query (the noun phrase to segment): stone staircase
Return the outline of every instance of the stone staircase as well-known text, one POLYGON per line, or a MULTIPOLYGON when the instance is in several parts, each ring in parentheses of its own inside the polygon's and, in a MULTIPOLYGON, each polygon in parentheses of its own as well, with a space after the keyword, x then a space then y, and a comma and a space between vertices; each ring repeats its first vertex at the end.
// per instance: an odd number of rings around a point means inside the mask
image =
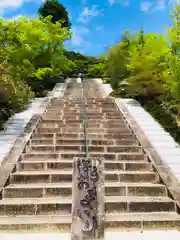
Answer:
MULTIPOLYGON (((68 87, 63 98, 53 99, 47 110, 44 114, 25 150, 11 175, 2 192, 2 198, 0 201, 0 230, 53 231, 70 231, 71 224, 72 184, 72 165, 73 157, 84 153, 84 139, 82 119, 81 86, 75 82, 71 82, 68 87)), ((105 229, 114 229, 118 230, 125 229, 164 229, 179 228, 180 220, 176 203, 170 195, 168 190, 161 180, 158 174, 124 118, 114 102, 113 98, 102 98, 100 90, 94 81, 90 81, 85 85, 87 120, 87 132, 89 156, 102 157, 105 159, 105 194, 104 198, 105 206, 105 229)))

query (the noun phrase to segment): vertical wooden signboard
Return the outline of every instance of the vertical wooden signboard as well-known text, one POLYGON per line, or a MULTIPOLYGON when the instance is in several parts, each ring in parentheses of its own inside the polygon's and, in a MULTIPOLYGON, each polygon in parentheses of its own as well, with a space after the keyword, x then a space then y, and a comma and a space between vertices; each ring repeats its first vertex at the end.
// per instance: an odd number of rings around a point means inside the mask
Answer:
POLYGON ((104 178, 103 174, 104 164, 104 159, 100 159, 88 157, 75 157, 73 163, 73 176, 72 201, 72 219, 71 240, 81 240, 88 239, 86 240, 100 239, 104 239, 104 178))

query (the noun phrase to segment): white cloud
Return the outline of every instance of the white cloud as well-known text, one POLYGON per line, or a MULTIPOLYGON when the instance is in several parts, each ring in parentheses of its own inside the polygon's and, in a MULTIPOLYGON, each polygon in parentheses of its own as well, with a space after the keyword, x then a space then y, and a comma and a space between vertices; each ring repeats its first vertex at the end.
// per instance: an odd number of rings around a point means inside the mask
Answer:
POLYGON ((88 36, 90 32, 89 29, 83 26, 73 26, 72 29, 72 39, 68 42, 70 43, 70 47, 74 49, 73 50, 78 48, 80 52, 80 49, 90 49, 92 45, 91 42, 90 42, 86 39, 88 36))
POLYGON ((1 14, 4 13, 5 10, 14 9, 12 8, 17 9, 21 7, 22 7, 25 2, 35 2, 40 3, 44 1, 45 0, 0 0, 0 12, 1 14))
POLYGON ((141 10, 142 12, 146 12, 146 13, 150 11, 151 11, 151 13, 158 11, 162 11, 162 10, 166 9, 167 5, 168 7, 168 2, 170 5, 170 2, 175 1, 179 1, 180 3, 180 0, 155 0, 153 1, 143 1, 141 4, 141 10))
POLYGON ((180 0, 169 0, 169 4, 171 5, 180 4, 180 0))
POLYGON ((38 15, 34 14, 36 15, 24 15, 18 14, 14 16, 11 16, 13 17, 6 19, 9 20, 17 20, 21 17, 26 17, 28 19, 38 19, 38 15))
POLYGON ((96 26, 96 30, 98 31, 102 31, 101 32, 105 29, 104 28, 103 26, 96 26))
POLYGON ((85 5, 86 5, 86 0, 82 0, 82 4, 85 5))
POLYGON ((130 2, 130 0, 108 0, 109 4, 112 5, 116 3, 119 3, 124 6, 129 6, 130 2))
POLYGON ((130 4, 130 0, 120 0, 120 4, 124 6, 129 6, 130 4))
POLYGON ((166 8, 166 4, 165 0, 157 0, 157 7, 156 5, 155 10, 164 10, 166 8))
POLYGON ((102 16, 102 13, 104 9, 98 9, 98 6, 96 5, 92 5, 92 7, 91 8, 85 7, 84 8, 82 12, 77 20, 79 22, 85 23, 89 21, 94 17, 98 16, 102 16))
POLYGON ((9 19, 13 20, 17 20, 22 17, 26 17, 26 16, 19 14, 14 16, 13 16, 9 19))
POLYGON ((116 0, 108 0, 109 4, 112 5, 116 3, 116 0))
POLYGON ((151 6, 152 6, 152 2, 145 1, 141 3, 141 11, 144 12, 148 12, 151 6))
POLYGON ((72 36, 71 43, 74 45, 78 46, 84 44, 86 42, 84 38, 89 34, 89 29, 85 27, 81 27, 75 26, 76 27, 72 27, 72 36))

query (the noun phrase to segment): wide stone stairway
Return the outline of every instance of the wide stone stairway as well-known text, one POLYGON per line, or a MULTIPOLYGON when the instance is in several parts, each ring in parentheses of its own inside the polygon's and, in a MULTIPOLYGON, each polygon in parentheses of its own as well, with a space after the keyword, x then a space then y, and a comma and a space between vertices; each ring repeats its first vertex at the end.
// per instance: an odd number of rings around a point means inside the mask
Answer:
MULTIPOLYGON (((18 162, 2 191, 2 198, 0 201, 0 230, 4 230, 49 231, 70 231, 72 219, 71 213, 72 195, 72 169, 73 157, 83 155, 85 150, 84 146, 83 109, 81 95, 81 84, 75 81, 68 84, 68 87, 63 97, 57 99, 53 99, 43 116, 18 162)), ((180 219, 178 212, 178 207, 146 154, 112 98, 103 98, 97 82, 90 80, 85 83, 87 126, 87 138, 89 155, 95 157, 104 157, 105 194, 104 198, 105 212, 105 216, 104 223, 105 229, 116 231, 136 229, 170 229, 179 227, 180 219)))

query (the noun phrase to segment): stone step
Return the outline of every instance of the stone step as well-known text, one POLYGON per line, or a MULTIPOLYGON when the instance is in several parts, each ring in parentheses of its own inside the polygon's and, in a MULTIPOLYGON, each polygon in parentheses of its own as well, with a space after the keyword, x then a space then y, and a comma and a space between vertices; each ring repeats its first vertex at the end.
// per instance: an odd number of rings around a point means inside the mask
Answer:
MULTIPOLYGON (((84 106, 81 104, 77 104, 77 103, 75 104, 62 104, 58 106, 51 106, 51 105, 47 108, 45 112, 51 111, 54 112, 60 112, 65 111, 81 112, 81 114, 84 110, 84 106)), ((104 104, 99 105, 95 104, 85 104, 85 108, 86 112, 95 112, 93 111, 100 112, 106 112, 117 113, 121 113, 121 112, 117 106, 117 105, 112 106, 102 105, 104 104)))
MULTIPOLYGON (((84 156, 84 154, 80 154, 75 152, 65 153, 57 153, 36 152, 32 153, 25 153, 21 155, 20 160, 25 161, 29 161, 29 160, 33 161, 37 161, 42 160, 42 161, 55 160, 60 161, 58 160, 67 159, 73 160, 74 157, 79 156, 84 156)), ((103 158, 106 160, 128 161, 147 161, 147 155, 138 152, 126 153, 101 153, 97 152, 95 153, 90 153, 89 156, 92 157, 96 157, 103 158)))
MULTIPOLYGON (((51 104, 49 105, 53 106, 57 106, 61 104, 81 104, 82 106, 82 98, 74 98, 73 100, 72 95, 70 96, 71 95, 67 96, 65 94, 63 98, 55 99, 53 99, 51 100, 51 104)), ((93 98, 89 98, 89 95, 86 99, 85 97, 85 103, 88 104, 86 103, 92 104, 96 104, 97 106, 100 105, 113 105, 115 104, 114 99, 110 99, 112 100, 108 102, 107 99, 103 98, 99 98, 97 97, 93 98)))
POLYGON ((168 197, 160 196, 156 197, 138 196, 110 196, 106 197, 105 195, 104 199, 105 203, 105 211, 106 213, 110 213, 115 212, 117 215, 117 213, 128 212, 160 212, 164 211, 166 212, 170 211, 171 212, 176 211, 176 205, 174 201, 168 197))
MULTIPOLYGON (((62 151, 62 152, 73 151, 77 153, 82 152, 84 152, 84 145, 79 146, 71 145, 49 145, 33 145, 31 144, 26 150, 26 152, 50 152, 50 153, 62 151)), ((133 145, 121 145, 111 146, 93 145, 89 145, 88 148, 88 152, 103 152, 116 153, 125 152, 123 153, 130 152, 136 152, 143 153, 143 149, 141 146, 133 145)))
MULTIPOLYGON (((112 107, 115 105, 114 100, 110 102, 105 101, 103 98, 96 98, 92 99, 88 98, 89 99, 85 99, 86 106, 87 105, 91 105, 95 104, 97 106, 102 106, 100 105, 112 107)), ((82 105, 82 98, 76 99, 70 99, 70 97, 66 97, 68 98, 66 100, 65 98, 60 100, 59 102, 59 100, 55 100, 54 103, 52 100, 50 106, 57 106, 61 104, 68 104, 72 105, 77 104, 82 105)))
MULTIPOLYGON (((77 105, 77 104, 73 106, 71 105, 64 105, 60 107, 61 106, 57 107, 50 107, 46 109, 46 112, 50 112, 48 111, 55 112, 79 112, 83 113, 84 109, 83 111, 83 106, 81 105, 77 105)), ((119 109, 114 107, 112 108, 101 106, 101 107, 94 105, 92 106, 86 106, 86 113, 89 112, 110 112, 115 113, 120 112, 119 109)))
MULTIPOLYGON (((83 128, 83 123, 70 123, 72 124, 63 123, 59 124, 61 123, 42 123, 40 124, 39 124, 38 128, 59 128, 57 129, 62 128, 75 128, 75 127, 79 129, 79 128, 83 128)), ((92 128, 100 128, 104 125, 101 125, 101 123, 89 123, 91 124, 87 124, 86 126, 92 128)))
POLYGON ((144 171, 127 171, 109 170, 105 170, 105 181, 115 181, 132 182, 148 182, 148 181, 152 183, 158 183, 159 181, 159 176, 156 172, 144 171))
POLYGON ((48 183, 65 182, 72 181, 72 170, 47 170, 45 171, 20 171, 15 172, 10 175, 10 184, 21 183, 43 183, 48 183))
MULTIPOLYGON (((55 134, 55 136, 54 136, 50 139, 51 138, 44 139, 46 138, 42 139, 40 138, 32 139, 31 142, 32 145, 48 145, 59 144, 64 145, 62 144, 69 145, 75 145, 77 146, 82 145, 86 142, 85 141, 84 139, 75 139, 77 140, 73 139, 74 140, 70 139, 57 139, 55 134)), ((90 142, 90 140, 87 140, 88 145, 90 142)))
MULTIPOLYGON (((84 119, 83 115, 79 115, 73 114, 71 116, 69 115, 59 115, 61 114, 54 116, 51 114, 45 114, 43 117, 43 119, 52 119, 52 118, 56 120, 65 120, 66 122, 67 118, 69 120, 79 120, 83 121, 84 119)), ((109 121, 111 120, 115 121, 116 120, 123 121, 124 119, 122 117, 118 116, 105 116, 105 115, 98 117, 97 115, 91 116, 87 115, 86 117, 86 121, 91 121, 93 120, 97 122, 101 122, 104 119, 109 121)))
MULTIPOLYGON (((64 105, 72 105, 72 106, 77 104, 78 105, 82 106, 82 99, 75 100, 71 100, 71 98, 69 101, 65 99, 61 99, 63 100, 58 101, 60 100, 56 100, 55 102, 51 102, 50 106, 56 107, 64 105)), ((100 105, 112 107, 116 104, 114 102, 108 103, 103 101, 103 99, 96 99, 92 100, 88 99, 85 99, 85 104, 87 105, 91 105, 102 106, 100 105)))
MULTIPOLYGON (((76 98, 71 95, 73 94, 66 96, 66 92, 63 97, 63 98, 56 99, 52 99, 50 105, 55 105, 57 106, 61 104, 75 104, 75 102, 80 103, 78 104, 82 104, 82 97, 79 96, 78 99, 76 96, 76 98)), ((85 103, 89 103, 98 105, 102 104, 107 105, 105 104, 109 104, 113 105, 114 104, 114 100, 113 98, 111 99, 99 97, 95 97, 91 98, 88 96, 89 97, 85 97, 85 103)))
MULTIPOLYGON (((93 110, 95 111, 86 111, 86 117, 87 115, 90 119, 91 115, 93 117, 95 116, 101 119, 102 118, 104 117, 102 116, 113 116, 118 117, 116 116, 120 117, 120 120, 124 118, 123 117, 119 111, 118 110, 112 111, 100 110, 102 111, 98 110, 99 111, 95 110, 93 110)), ((61 116, 66 117, 71 116, 69 117, 74 116, 81 116, 81 118, 84 114, 84 112, 82 111, 68 110, 70 111, 66 110, 67 111, 63 110, 55 111, 48 110, 45 114, 47 115, 51 115, 52 117, 55 116, 61 116)))
MULTIPOLYGON (((64 138, 64 139, 57 137, 55 135, 50 138, 43 138, 45 139, 37 138, 33 138, 30 143, 33 145, 51 145, 55 144, 66 145, 84 145, 85 141, 84 138, 78 139, 68 139, 64 138)), ((98 139, 100 140, 94 139, 87 139, 88 146, 89 145, 139 145, 137 141, 132 139, 123 140, 119 140, 115 139, 116 140, 110 139, 98 139)))
POLYGON ((72 169, 72 165, 73 161, 66 161, 68 160, 60 161, 54 161, 48 160, 50 161, 26 161, 22 162, 22 161, 17 164, 17 170, 20 171, 30 171, 35 170, 42 171, 54 169, 59 169, 63 170, 67 169, 71 170, 72 169))
POLYGON ((106 166, 104 166, 106 170, 110 169, 128 171, 153 171, 153 168, 152 163, 148 162, 136 161, 135 162, 129 161, 113 162, 115 161, 108 161, 103 164, 106 166))
MULTIPOLYGON (((56 106, 52 105, 49 105, 48 109, 47 107, 47 111, 50 110, 58 111, 61 110, 76 110, 76 111, 78 110, 83 111, 84 107, 82 104, 73 104, 63 103, 61 104, 56 106)), ((102 106, 104 105, 100 106, 95 104, 91 104, 87 105, 86 103, 86 110, 99 110, 106 109, 111 111, 112 110, 118 110, 118 108, 117 107, 109 108, 107 107, 109 106, 102 106)))
MULTIPOLYGON (((55 128, 51 127, 41 127, 37 128, 35 132, 38 133, 45 133, 43 134, 50 133, 84 133, 84 129, 83 126, 79 127, 70 127, 66 126, 68 127, 55 128)), ((86 128, 87 133, 105 133, 103 134, 112 133, 128 133, 132 133, 132 130, 127 128, 97 128, 91 127, 93 128, 87 127, 89 128, 86 128)))
POLYGON ((25 184, 12 184, 3 189, 3 198, 34 198, 51 197, 56 196, 54 197, 60 196, 58 197, 63 197, 67 196, 72 197, 72 184, 71 182, 68 182, 64 183, 49 183, 43 184, 45 183, 25 184))
MULTIPOLYGON (((66 116, 58 115, 60 116, 56 115, 58 116, 52 116, 52 114, 44 114, 42 118, 44 120, 51 120, 53 118, 55 120, 63 120, 68 121, 66 120, 72 121, 79 120, 83 121, 83 116, 77 115, 66 116)), ((86 116, 86 121, 95 121, 99 122, 103 120, 112 121, 110 120, 114 121, 118 120, 120 121, 124 121, 124 118, 120 116, 117 117, 113 116, 105 116, 104 114, 102 118, 101 116, 101 118, 96 115, 97 116, 86 116)))
MULTIPOLYGON (((43 117, 43 121, 42 119, 41 123, 61 123, 59 124, 63 123, 67 124, 76 123, 82 123, 82 120, 77 120, 65 119, 59 120, 61 119, 52 119, 54 118, 48 119, 44 119, 43 117)), ((106 119, 103 119, 99 120, 99 123, 105 124, 110 123, 115 124, 119 124, 124 123, 124 121, 120 119, 110 120, 106 119)), ((96 123, 96 120, 92 119, 88 119, 87 122, 88 123, 96 123)))
MULTIPOLYGON (((31 198, 35 197, 35 198, 59 196, 65 197, 66 196, 71 196, 72 194, 72 184, 71 182, 68 182, 64 183, 45 183, 23 184, 13 184, 9 185, 3 189, 2 197, 5 198, 27 198, 31 197, 31 198)), ((108 196, 163 196, 167 196, 167 190, 165 186, 161 184, 141 183, 132 183, 114 182, 110 182, 106 181, 105 184, 105 195, 108 196)))
MULTIPOLYGON (((105 103, 113 103, 114 101, 114 99, 110 97, 105 98, 98 95, 99 96, 90 96, 86 97, 85 95, 85 99, 89 101, 95 101, 99 102, 101 101, 105 103)), ((64 95, 62 100, 62 98, 58 99, 59 100, 54 99, 55 103, 57 101, 79 101, 77 100, 81 101, 82 100, 82 96, 81 95, 79 96, 74 96, 72 93, 70 97, 69 94, 66 98, 64 95)), ((86 88, 88 86, 93 86, 93 88, 97 86, 93 81, 92 85, 88 85, 91 83, 89 81, 87 86, 86 84, 86 88)), ((81 86, 81 84, 75 86, 78 86, 78 89, 77 89, 79 93, 79 86, 81 86)), ((72 86, 74 89, 74 85, 72 86)), ((72 87, 71 89, 72 92, 72 87)), ((65 94, 66 96, 66 93, 65 94)))
MULTIPOLYGON (((39 170, 43 171, 49 169, 72 169, 72 166, 73 160, 62 160, 56 161, 51 160, 47 161, 22 161, 17 164, 17 170, 20 171, 26 171, 39 170)), ((115 162, 114 160, 108 161, 108 160, 104 162, 105 168, 106 170, 111 169, 129 171, 153 171, 152 163, 148 162, 138 161, 134 162, 128 161, 115 162)))
MULTIPOLYGON (((83 123, 69 123, 71 124, 63 123, 51 123, 47 122, 49 123, 40 123, 38 126, 38 128, 68 128, 68 127, 71 128, 77 127, 78 128, 83 128, 83 123)), ((98 122, 94 123, 86 123, 86 127, 89 128, 104 128, 102 129, 111 128, 121 128, 119 129, 125 128, 129 129, 126 125, 125 123, 116 124, 110 123, 103 123, 98 122)))
MULTIPOLYGON (((116 230, 120 231, 125 230, 125 231, 134 230, 138 231, 149 230, 163 230, 172 229, 176 230, 180 229, 180 217, 177 213, 173 212, 158 212, 156 213, 143 212, 139 213, 131 213, 105 214, 105 222, 104 226, 106 231, 116 231, 116 230)), ((17 232, 23 232, 28 233, 27 232, 39 233, 46 232, 50 233, 59 232, 69 233, 71 230, 71 226, 72 218, 70 214, 68 215, 51 215, 47 216, 43 215, 39 215, 3 216, 0 217, 0 230, 6 232, 10 231, 17 232)))
MULTIPOLYGON (((85 99, 85 104, 89 106, 94 105, 99 106, 103 106, 114 107, 115 103, 114 102, 108 103, 100 99, 96 99, 92 100, 88 99, 85 99)), ((82 104, 82 99, 74 100, 69 99, 71 100, 69 101, 65 101, 67 100, 59 102, 57 100, 55 103, 51 103, 50 106, 58 106, 60 104, 65 104, 72 105, 72 106, 76 104, 81 105, 82 107, 83 102, 82 104)))
MULTIPOLYGON (((57 114, 55 113, 61 113, 59 112, 68 114, 75 113, 79 113, 83 114, 84 113, 84 109, 83 106, 77 106, 77 105, 73 107, 69 107, 69 106, 65 108, 66 107, 56 108, 52 108, 52 107, 46 110, 46 112, 51 112, 53 115, 53 113, 57 114)), ((119 114, 120 112, 118 108, 108 108, 100 107, 102 108, 96 107, 87 106, 85 110, 86 112, 86 114, 102 113, 115 114, 119 114)))
MULTIPOLYGON (((51 115, 52 117, 55 116, 67 116, 65 117, 74 116, 83 116, 83 112, 67 111, 66 112, 62 111, 46 111, 44 115, 46 116, 51 115)), ((99 112, 95 111, 97 112, 93 111, 95 112, 86 112, 86 116, 90 116, 88 117, 93 116, 91 117, 95 116, 101 118, 102 118, 103 115, 108 115, 105 113, 99 112)), ((120 115, 116 113, 117 114, 113 114, 113 115, 118 116, 120 115)))
MULTIPOLYGON (((46 111, 52 110, 53 111, 70 110, 77 111, 83 111, 83 107, 84 107, 82 104, 78 103, 62 103, 59 105, 50 105, 47 109, 46 111)), ((87 103, 85 104, 86 110, 91 110, 89 111, 94 110, 101 111, 101 110, 109 112, 115 111, 119 111, 119 108, 115 105, 109 105, 103 104, 103 103, 98 105, 95 103, 87 103)))
POLYGON ((112 230, 112 231, 116 229, 119 231, 123 230, 123 229, 127 231, 128 229, 132 231, 133 230, 142 230, 140 231, 147 230, 159 230, 180 229, 180 215, 173 211, 174 212, 163 212, 157 211, 159 212, 154 212, 148 213, 150 212, 130 213, 110 213, 105 215, 105 222, 104 226, 106 230, 112 230))
MULTIPOLYGON (((10 175, 10 184, 21 183, 34 183, 43 182, 48 183, 65 182, 72 181, 72 170, 48 170, 44 171, 20 171, 15 172, 10 175)), ((113 181, 118 182, 116 181, 129 182, 145 182, 158 183, 159 181, 159 176, 156 172, 142 171, 130 171, 106 170, 104 171, 105 177, 105 181, 113 181)))
MULTIPOLYGON (((62 117, 66 116, 64 117, 73 116, 83 116, 83 112, 69 111, 63 112, 65 111, 61 112, 63 111, 59 112, 52 111, 48 111, 44 114, 47 116, 49 115, 53 117, 54 116, 64 116, 62 117)), ((99 118, 104 117, 102 116, 106 114, 104 113, 95 111, 93 112, 86 112, 86 116, 90 116, 88 117, 92 116, 101 117, 99 118)))
MULTIPOLYGON (((67 196, 65 197, 57 197, 35 198, 7 198, 0 200, 0 215, 41 215, 46 214, 50 215, 63 214, 68 215, 66 214, 71 214, 71 210, 72 198, 67 196)), ((104 196, 105 210, 106 213, 111 213, 116 212, 114 213, 131 212, 163 212, 163 211, 167 212, 171 212, 176 211, 176 205, 174 201, 168 197, 163 197, 165 196, 160 197, 134 196, 104 196)))
MULTIPOLYGON (((79 119, 83 120, 84 118, 83 114, 77 113, 68 113, 70 114, 64 113, 58 113, 58 111, 55 115, 55 113, 48 112, 44 114, 44 117, 47 118, 49 117, 57 119, 68 119, 66 118, 73 119, 79 119)), ((118 119, 121 120, 122 118, 123 117, 119 114, 116 114, 112 113, 114 114, 100 113, 91 113, 93 114, 87 113, 86 115, 86 119, 95 119, 96 121, 100 121, 102 119, 110 119, 108 120, 112 119, 114 120, 118 119)))
POLYGON ((65 232, 70 232, 71 228, 72 217, 71 214, 64 215, 66 214, 60 215, 61 214, 56 215, 52 214, 53 215, 28 215, 4 216, 0 216, 0 231, 5 231, 6 233, 9 231, 13 231, 13 233, 17 231, 18 233, 21 232, 26 232, 24 233, 31 232, 38 233, 51 232, 53 233, 57 231, 62 233, 65 232))
MULTIPOLYGON (((58 103, 59 105, 59 102, 68 102, 72 101, 72 102, 76 101, 80 101, 80 102, 82 101, 82 97, 80 95, 79 97, 75 96, 72 93, 70 97, 69 94, 66 98, 66 92, 65 95, 64 94, 63 98, 57 99, 52 99, 52 103, 58 103)), ((100 101, 104 103, 113 103, 114 101, 114 99, 112 98, 104 98, 99 96, 93 97, 88 96, 87 98, 85 95, 85 100, 90 101, 95 101, 96 103, 96 100, 99 104, 100 101)), ((71 90, 72 92, 72 89, 71 90)))
POLYGON ((58 214, 63 215, 71 214, 71 205, 72 201, 71 197, 63 197, 43 198, 7 198, 0 200, 0 215, 40 215, 44 214, 47 215, 54 215, 58 214))
POLYGON ((166 186, 157 183, 155 184, 147 182, 137 182, 139 183, 133 182, 113 182, 105 181, 105 192, 106 196, 150 196, 154 197, 157 196, 166 196, 168 195, 166 186))
MULTIPOLYGON (((87 136, 87 138, 90 139, 102 139, 106 138, 109 139, 126 140, 130 140, 135 139, 135 136, 131 133, 110 133, 112 134, 104 133, 106 134, 98 133, 89 133, 88 131, 87 136)), ((37 138, 41 139, 46 138, 54 138, 55 135, 57 137, 55 138, 60 138, 77 139, 84 138, 84 133, 56 133, 56 135, 53 133, 35 133, 32 135, 32 139, 37 138)))

